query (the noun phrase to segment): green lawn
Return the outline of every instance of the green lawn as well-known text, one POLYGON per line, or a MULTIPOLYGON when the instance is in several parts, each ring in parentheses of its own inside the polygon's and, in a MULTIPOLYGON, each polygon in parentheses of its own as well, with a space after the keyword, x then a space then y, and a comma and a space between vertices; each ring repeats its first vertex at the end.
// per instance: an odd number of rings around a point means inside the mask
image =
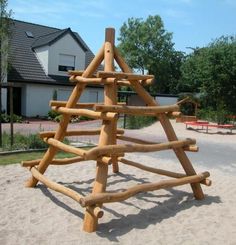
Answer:
MULTIPOLYGON (((0 165, 6 165, 10 164, 21 163, 21 161, 30 160, 32 160, 42 158, 42 157, 44 154, 44 152, 32 152, 30 153, 19 153, 2 156, 0 158, 0 165)), ((55 158, 59 158, 74 157, 75 155, 70 153, 58 152, 55 158)))

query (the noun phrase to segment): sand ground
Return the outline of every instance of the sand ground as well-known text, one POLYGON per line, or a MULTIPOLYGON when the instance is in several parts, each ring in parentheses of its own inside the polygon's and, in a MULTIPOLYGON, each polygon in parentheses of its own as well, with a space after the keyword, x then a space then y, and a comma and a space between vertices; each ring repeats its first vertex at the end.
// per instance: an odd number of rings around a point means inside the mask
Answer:
MULTIPOLYGON (((228 134, 227 130, 216 131, 212 129, 208 135, 201 131, 186 130, 184 124, 176 124, 173 120, 172 123, 179 138, 196 138, 200 151, 196 153, 187 153, 197 172, 210 171, 212 183, 211 187, 202 186, 206 196, 204 200, 198 201, 194 199, 189 185, 139 194, 123 202, 104 205, 104 215, 100 222, 98 231, 90 234, 82 232, 83 218, 83 209, 74 200, 53 191, 40 184, 35 188, 24 188, 24 181, 30 176, 29 172, 18 164, 0 167, 0 244, 114 244, 232 244, 236 244, 236 134, 228 134)), ((91 192, 93 180, 95 175, 95 163, 91 161, 64 166, 50 166, 46 174, 49 178, 75 190, 84 195, 91 192)), ((122 190, 135 184, 158 181, 164 177, 120 164, 120 174, 114 174, 109 169, 108 190, 122 190)), ((181 167, 172 150, 147 154, 128 154, 126 158, 151 166, 181 172, 181 167)), ((141 138, 160 141, 164 140, 165 136, 159 122, 142 130, 128 130, 127 134, 141 138)))

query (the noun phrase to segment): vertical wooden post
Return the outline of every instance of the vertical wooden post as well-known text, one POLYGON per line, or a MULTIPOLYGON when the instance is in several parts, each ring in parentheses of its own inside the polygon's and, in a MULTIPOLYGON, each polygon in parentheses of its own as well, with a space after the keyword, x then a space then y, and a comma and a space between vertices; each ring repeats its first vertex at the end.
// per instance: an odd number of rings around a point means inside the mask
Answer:
MULTIPOLYGON (((105 36, 104 59, 104 71, 114 71, 114 46, 115 30, 112 28, 107 28, 106 31, 105 36)), ((103 120, 99 141, 99 146, 111 144, 116 144, 116 137, 117 119, 112 120, 114 121, 109 121, 103 120)), ((92 193, 100 193, 105 191, 106 189, 108 170, 108 166, 97 160, 96 176, 92 193)), ((117 104, 117 86, 114 82, 114 84, 104 85, 104 105, 112 105, 117 104)), ((91 232, 96 231, 98 222, 98 218, 93 215, 88 211, 86 210, 84 218, 84 223, 83 230, 87 232, 91 232)), ((118 166, 117 162, 113 162, 113 171, 116 172, 118 171, 118 166)))

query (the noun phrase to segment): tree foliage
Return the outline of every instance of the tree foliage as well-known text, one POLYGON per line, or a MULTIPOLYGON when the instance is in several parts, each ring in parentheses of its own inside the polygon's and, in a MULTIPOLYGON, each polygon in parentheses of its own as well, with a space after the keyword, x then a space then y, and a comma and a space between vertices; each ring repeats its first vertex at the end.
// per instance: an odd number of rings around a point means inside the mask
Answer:
POLYGON ((7 69, 7 56, 9 49, 9 44, 8 39, 9 41, 10 30, 11 20, 10 18, 12 14, 12 13, 11 9, 9 12, 7 9, 8 1, 6 0, 0 0, 0 51, 1 49, 0 55, 1 63, 0 67, 1 73, 1 78, 0 82, 3 82, 5 78, 7 69))
MULTIPOLYGON (((5 79, 7 75, 8 60, 7 59, 9 47, 9 42, 8 42, 10 31, 10 26, 11 22, 10 18, 12 13, 12 11, 7 11, 7 7, 8 1, 6 0, 0 0, 0 83, 2 83, 5 79)), ((2 90, 0 87, 0 117, 1 117, 2 109, 2 90)), ((0 148, 2 145, 2 131, 1 118, 0 119, 0 148)))
POLYGON ((183 58, 183 54, 174 50, 174 44, 172 41, 172 33, 166 31, 160 16, 156 15, 157 16, 150 16, 145 20, 138 18, 129 18, 126 24, 125 22, 120 29, 120 35, 118 39, 120 42, 118 48, 131 68, 141 71, 143 73, 147 72, 154 75, 156 79, 156 83, 151 88, 152 92, 160 92, 165 93, 174 92, 176 83, 180 76, 180 66, 183 58))
POLYGON ((236 111, 236 38, 232 36, 223 37, 223 36, 211 43, 206 47, 197 49, 187 57, 181 68, 182 72, 182 78, 179 84, 179 90, 183 91, 200 93, 205 106, 211 107, 215 110, 222 108, 235 113, 236 111))

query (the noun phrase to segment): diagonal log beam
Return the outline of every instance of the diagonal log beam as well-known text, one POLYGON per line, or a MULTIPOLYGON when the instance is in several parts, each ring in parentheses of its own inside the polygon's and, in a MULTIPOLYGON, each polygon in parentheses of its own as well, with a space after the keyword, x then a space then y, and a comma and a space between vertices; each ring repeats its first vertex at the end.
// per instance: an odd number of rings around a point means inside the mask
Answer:
MULTIPOLYGON (((181 164, 187 175, 195 175, 196 173, 191 163, 183 149, 179 148, 180 149, 174 149, 174 151, 181 164)), ((138 83, 134 81, 130 81, 132 85, 133 90, 136 91, 138 95, 142 98, 145 103, 150 106, 157 106, 159 105, 145 89, 138 83)), ((169 141, 173 141, 178 140, 178 139, 170 122, 168 118, 165 114, 160 114, 156 117, 158 117, 163 128, 166 134, 169 141)), ((132 72, 132 71, 121 56, 117 48, 116 47, 114 51, 115 55, 115 58, 117 62, 121 69, 125 72, 132 72)), ((195 198, 200 200, 204 198, 204 194, 201 187, 199 183, 193 183, 191 185, 195 198)))
MULTIPOLYGON (((84 77, 88 77, 92 75, 96 70, 103 60, 104 58, 104 46, 102 46, 102 47, 98 53, 83 73, 82 76, 84 77)), ((38 167, 38 171, 42 174, 44 173, 57 152, 57 148, 53 147, 55 146, 50 146, 45 154, 42 159, 38 167)), ((75 107, 76 104, 81 95, 84 90, 86 85, 76 84, 76 85, 72 92, 66 105, 67 108, 71 108, 75 107)), ((67 127, 71 117, 71 115, 63 115, 56 133, 54 137, 57 140, 63 140, 67 127)), ((35 187, 37 184, 38 180, 32 176, 25 184, 26 187, 35 187)))

